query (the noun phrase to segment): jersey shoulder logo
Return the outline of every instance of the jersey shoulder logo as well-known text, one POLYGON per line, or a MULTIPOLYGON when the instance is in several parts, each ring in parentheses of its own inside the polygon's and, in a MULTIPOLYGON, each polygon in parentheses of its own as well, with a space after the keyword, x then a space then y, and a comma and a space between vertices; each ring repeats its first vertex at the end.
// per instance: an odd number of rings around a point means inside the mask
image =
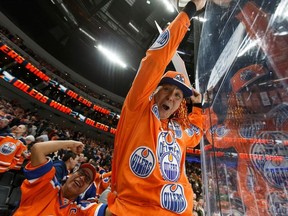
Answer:
POLYGON ((160 170, 163 178, 166 180, 170 181, 175 182, 179 179, 180 175, 180 168, 181 156, 182 154, 181 149, 176 139, 171 131, 161 131, 158 136, 157 147, 157 156, 160 166, 160 170))
POLYGON ((187 200, 185 196, 183 187, 179 184, 166 184, 168 185, 164 185, 161 191, 160 199, 161 207, 168 210, 179 214, 184 212, 186 210, 187 206, 187 200))
POLYGON ((11 154, 15 151, 17 147, 15 143, 11 142, 5 142, 7 143, 3 143, 0 147, 0 153, 4 155, 9 155, 11 154))
POLYGON ((224 137, 229 131, 229 129, 224 125, 220 125, 216 128, 215 132, 218 137, 224 137))
POLYGON ((150 148, 143 146, 141 146, 134 150, 134 151, 131 155, 129 161, 129 166, 131 171, 137 176, 141 178, 146 178, 151 174, 155 167, 155 156, 153 152, 150 148))
POLYGON ((103 178, 102 181, 104 183, 109 183, 110 179, 110 177, 105 177, 107 178, 103 178))
POLYGON ((189 127, 185 129, 186 134, 190 137, 192 137, 194 134, 199 135, 200 133, 200 129, 196 126, 192 124, 191 123, 189 127))
POLYGON ((167 28, 165 31, 160 34, 154 43, 150 48, 150 50, 154 50, 163 48, 169 41, 170 37, 170 32, 167 28))
POLYGON ((248 124, 243 124, 240 128, 239 133, 241 137, 246 138, 251 138, 256 137, 258 131, 262 130, 264 127, 264 125, 260 122, 248 122, 248 124))
POLYGON ((153 114, 154 114, 157 119, 160 119, 160 116, 157 104, 155 104, 152 106, 152 110, 151 110, 153 114))

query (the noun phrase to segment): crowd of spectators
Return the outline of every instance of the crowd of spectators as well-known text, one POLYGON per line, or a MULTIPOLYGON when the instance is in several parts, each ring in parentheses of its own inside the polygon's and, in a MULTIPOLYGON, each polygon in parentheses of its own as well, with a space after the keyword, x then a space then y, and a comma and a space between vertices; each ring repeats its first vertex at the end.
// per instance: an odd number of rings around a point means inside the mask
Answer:
MULTIPOLYGON (((28 148, 28 152, 35 142, 40 142, 44 141, 62 139, 62 140, 67 139, 79 140, 85 144, 85 149, 84 149, 81 161, 92 163, 97 167, 104 169, 108 172, 111 171, 111 163, 113 156, 113 142, 100 141, 99 139, 90 137, 82 132, 76 131, 66 125, 60 125, 46 119, 41 118, 37 112, 31 112, 30 110, 23 107, 15 100, 10 101, 7 99, 2 97, 0 101, 0 114, 1 118, 0 125, 0 136, 3 136, 8 133, 13 133, 18 125, 25 125, 27 130, 22 135, 28 148), (31 144, 28 144, 28 140, 32 140, 31 144)), ((194 215, 204 215, 202 185, 200 163, 186 163, 187 175, 195 194, 194 197, 194 215)), ((66 152, 64 151, 59 151, 49 155, 53 160, 62 160, 66 152)), ((24 159, 20 170, 14 170, 21 173, 23 168, 30 159, 24 159)))
MULTIPOLYGON (((113 141, 102 140, 98 138, 91 137, 83 132, 77 131, 67 125, 63 125, 41 117, 37 111, 32 111, 24 107, 18 101, 5 98, 0 93, 0 136, 5 136, 8 134, 15 134, 15 130, 20 125, 25 125, 25 130, 21 135, 27 156, 21 155, 22 159, 22 164, 18 164, 19 169, 6 170, 21 173, 22 169, 29 160, 29 152, 34 143, 52 140, 79 140, 85 144, 83 155, 75 157, 70 155, 65 151, 59 151, 49 155, 54 161, 63 161, 57 165, 64 163, 71 157, 80 163, 84 162, 88 162, 93 164, 97 167, 98 171, 103 170, 107 172, 111 171, 111 162, 113 158, 113 141)), ((12 59, 7 59, 3 53, 0 54, 0 68, 8 65, 7 71, 36 89, 44 95, 64 105, 69 107, 85 116, 102 123, 116 128, 119 116, 113 115, 107 115, 88 108, 88 107, 69 97, 49 83, 43 81, 23 69, 12 59)), ((122 104, 114 102, 105 95, 96 93, 84 85, 71 79, 68 73, 58 70, 42 59, 30 49, 24 45, 23 41, 16 35, 11 34, 6 28, 0 26, 0 34, 3 38, 3 35, 13 43, 29 55, 24 57, 28 60, 33 58, 40 64, 36 66, 43 72, 48 72, 49 76, 54 80, 65 86, 61 81, 57 80, 57 76, 75 86, 75 89, 70 89, 76 92, 78 88, 92 97, 102 101, 115 107, 121 109, 122 104)), ((188 178, 194 191, 194 204, 193 215, 205 215, 202 189, 201 168, 199 163, 186 163, 186 169, 188 178)), ((74 170, 71 167, 71 172, 74 170)))
MULTIPOLYGON (((225 164, 223 161, 217 160, 216 164, 214 168, 218 170, 210 170, 206 173, 208 181, 207 180, 208 185, 207 186, 209 197, 208 196, 209 202, 209 206, 207 209, 211 212, 215 213, 212 215, 218 215, 217 212, 222 212, 227 214, 233 209, 244 215, 245 213, 245 205, 240 198, 242 194, 239 194, 237 189, 238 185, 238 179, 237 181, 238 176, 237 171, 234 166, 230 165, 225 164), (214 180, 217 179, 217 181, 214 180)), ((232 159, 230 162, 231 163, 232 159)))
POLYGON ((205 215, 204 208, 204 200, 202 186, 202 179, 201 164, 199 163, 193 162, 195 163, 190 162, 186 162, 186 170, 188 179, 191 184, 194 193, 193 202, 194 202, 193 209, 193 216, 201 216, 205 215))
MULTIPOLYGON (((109 98, 109 96, 104 93, 98 93, 93 90, 86 85, 79 82, 80 81, 73 80, 71 76, 67 72, 57 69, 42 58, 24 44, 22 39, 17 35, 12 34, 9 30, 2 26, 0 26, 0 33, 1 37, 6 37, 1 39, 3 40, 8 39, 27 54, 28 54, 28 56, 24 56, 28 61, 32 59, 35 61, 37 61, 37 65, 38 69, 45 73, 49 74, 53 80, 56 80, 60 84, 65 85, 65 83, 63 83, 56 77, 61 78, 66 82, 71 84, 76 89, 70 89, 76 92, 80 89, 82 91, 93 98, 97 99, 110 105, 118 109, 122 109, 122 103, 120 102, 116 102, 116 101, 109 98)), ((113 109, 112 112, 114 112, 113 109)))
POLYGON ((106 162, 110 167, 110 160, 107 160, 109 154, 110 157, 113 147, 113 143, 106 140, 105 141, 94 138, 89 137, 82 132, 73 130, 73 128, 64 125, 60 125, 46 119, 41 118, 39 114, 35 111, 31 112, 32 111, 23 107, 16 100, 9 101, 5 98, 1 98, 0 103, 0 114, 2 117, 1 122, 5 122, 0 129, 0 131, 2 134, 11 132, 15 126, 22 125, 22 124, 27 126, 27 131, 24 136, 34 136, 36 141, 44 141, 60 139, 64 140, 65 139, 81 140, 86 146, 84 152, 88 160, 92 160, 102 165, 106 162))

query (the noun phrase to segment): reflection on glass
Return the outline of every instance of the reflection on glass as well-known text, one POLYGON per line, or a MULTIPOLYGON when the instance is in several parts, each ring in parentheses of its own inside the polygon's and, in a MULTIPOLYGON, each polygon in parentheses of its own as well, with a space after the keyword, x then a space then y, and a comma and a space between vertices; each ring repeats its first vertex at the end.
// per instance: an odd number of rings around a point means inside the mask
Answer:
POLYGON ((203 173, 207 215, 245 215, 249 216, 288 215, 288 84, 288 2, 283 0, 229 1, 217 1, 209 1, 206 8, 205 17, 206 21, 203 25, 197 67, 198 87, 205 96, 204 112, 206 117, 206 134, 201 144, 203 173))

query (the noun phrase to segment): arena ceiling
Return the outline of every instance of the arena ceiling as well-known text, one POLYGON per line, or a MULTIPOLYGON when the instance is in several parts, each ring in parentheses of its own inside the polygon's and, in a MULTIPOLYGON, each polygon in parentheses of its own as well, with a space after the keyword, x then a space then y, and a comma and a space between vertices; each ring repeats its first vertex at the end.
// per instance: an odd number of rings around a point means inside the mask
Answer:
MULTIPOLYGON (((121 97, 125 97, 136 74, 141 58, 144 57, 146 50, 159 34, 155 25, 155 20, 163 29, 177 14, 177 12, 171 13, 165 8, 162 1, 158 0, 149 0, 150 4, 145 0, 37 0, 0 0, 0 10, 4 14, 27 35, 53 56, 62 62, 77 73, 99 86, 121 97), (121 55, 122 60, 128 65, 125 69, 108 61, 94 46, 99 44, 103 45, 121 55)), ((180 55, 185 62, 191 81, 194 82, 194 72, 195 52, 199 38, 200 27, 194 21, 191 26, 190 30, 179 47, 180 55)), ((168 69, 173 65, 169 64, 168 69)))

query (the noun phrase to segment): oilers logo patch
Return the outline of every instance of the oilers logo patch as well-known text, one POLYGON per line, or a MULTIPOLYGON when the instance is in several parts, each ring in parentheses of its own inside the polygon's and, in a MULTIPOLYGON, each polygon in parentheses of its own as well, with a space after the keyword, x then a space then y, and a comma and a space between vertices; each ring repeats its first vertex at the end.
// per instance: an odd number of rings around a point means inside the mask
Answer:
POLYGON ((0 153, 4 155, 9 155, 13 153, 16 149, 17 147, 15 143, 9 142, 7 142, 3 144, 0 146, 0 153))
POLYGON ((281 188, 288 187, 288 162, 287 157, 288 147, 281 140, 287 140, 286 136, 280 133, 276 132, 270 132, 268 133, 263 133, 259 138, 259 142, 253 144, 250 150, 250 158, 254 167, 258 170, 268 183, 274 187, 281 188))
POLYGON ((280 188, 287 188, 288 186, 288 162, 285 160, 282 161, 277 163, 277 161, 275 164, 275 161, 270 161, 264 165, 264 175, 266 179, 269 183, 275 187, 280 188))
POLYGON ((261 130, 262 128, 263 130, 263 124, 260 122, 252 122, 254 123, 249 123, 245 125, 241 126, 239 133, 241 137, 246 138, 255 138, 257 134, 257 132, 261 130))
POLYGON ((164 185, 161 191, 160 199, 161 207, 168 210, 179 214, 184 212, 186 210, 187 206, 187 202, 182 185, 176 184, 166 184, 168 185, 164 185))
POLYGON ((152 107, 152 112, 158 120, 159 118, 160 120, 160 116, 157 104, 154 104, 152 107))
POLYGON ((191 137, 195 134, 194 133, 197 135, 201 134, 200 133, 200 129, 194 125, 190 124, 190 127, 185 129, 186 134, 190 137, 191 137))
POLYGON ((102 181, 102 182, 107 183, 110 181, 110 177, 105 177, 107 178, 103 178, 102 181))
POLYGON ((139 146, 131 155, 129 161, 129 165, 130 169, 135 175, 139 177, 144 178, 148 177, 152 172, 154 170, 155 164, 155 157, 151 149, 144 146, 139 146))
POLYGON ((181 74, 176 75, 173 79, 174 79, 181 83, 185 85, 185 79, 183 75, 181 74))
POLYGON ((162 176, 165 180, 172 181, 177 181, 179 177, 180 171, 180 162, 182 153, 179 145, 176 140, 171 131, 161 131, 158 136, 157 152, 157 156, 158 160, 160 163, 160 169, 162 176))
POLYGON ((160 49, 164 47, 168 42, 170 38, 170 31, 167 29, 159 35, 157 39, 154 43, 150 48, 150 50, 160 49))
POLYGON ((176 159, 176 154, 175 156, 173 152, 167 152, 162 155, 160 163, 160 168, 162 175, 165 178, 163 179, 168 179, 173 182, 177 181, 180 175, 180 171, 179 166, 180 168, 179 160, 176 159))
POLYGON ((223 137, 229 132, 229 128, 228 130, 225 125, 219 125, 215 130, 215 134, 219 137, 223 137))

